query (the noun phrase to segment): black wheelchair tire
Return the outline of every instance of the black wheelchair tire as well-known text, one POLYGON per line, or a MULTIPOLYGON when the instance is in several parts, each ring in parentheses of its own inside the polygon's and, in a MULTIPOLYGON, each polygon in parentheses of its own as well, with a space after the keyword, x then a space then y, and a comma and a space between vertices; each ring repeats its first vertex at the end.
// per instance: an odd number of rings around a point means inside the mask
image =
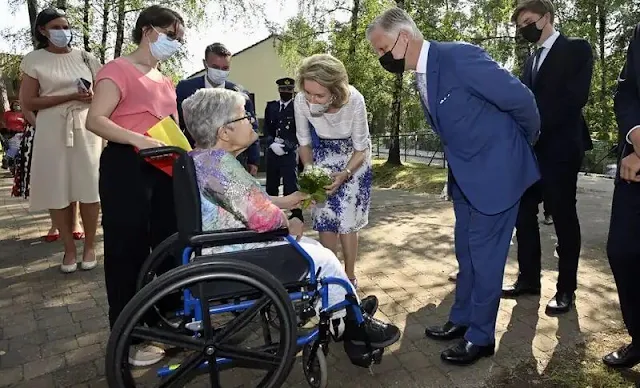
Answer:
POLYGON ((179 242, 179 238, 178 233, 174 233, 159 244, 144 261, 137 279, 136 286, 137 291, 141 290, 150 281, 147 281, 147 277, 152 270, 156 268, 168 258, 172 249, 176 249, 179 242))
POLYGON ((310 342, 303 347, 302 355, 303 371, 306 381, 311 388, 326 388, 328 385, 328 367, 325 354, 322 348, 318 347, 315 353, 314 361, 312 363, 312 369, 308 368, 307 364, 311 355, 314 342, 310 342))
POLYGON ((109 338, 105 360, 105 370, 108 386, 120 388, 132 388, 136 386, 131 375, 127 357, 128 338, 149 307, 153 308, 156 302, 174 290, 193 282, 223 280, 239 281, 254 287, 270 298, 271 302, 282 315, 282 329, 281 341, 278 346, 277 357, 282 360, 275 369, 270 370, 257 387, 262 388, 276 388, 282 385, 292 369, 297 351, 297 340, 295 316, 288 294, 280 282, 264 269, 246 262, 222 260, 202 260, 170 270, 142 288, 126 306, 114 324, 109 338))

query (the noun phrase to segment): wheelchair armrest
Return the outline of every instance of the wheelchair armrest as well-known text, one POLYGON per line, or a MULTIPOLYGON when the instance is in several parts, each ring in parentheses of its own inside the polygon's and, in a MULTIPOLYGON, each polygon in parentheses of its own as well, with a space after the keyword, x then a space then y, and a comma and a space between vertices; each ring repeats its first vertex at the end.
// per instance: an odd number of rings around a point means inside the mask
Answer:
POLYGON ((230 245, 235 244, 264 242, 273 241, 289 235, 289 232, 287 228, 261 233, 245 229, 229 229, 220 231, 206 232, 189 237, 189 245, 193 247, 201 247, 205 246, 209 247, 230 245))
POLYGON ((144 158, 148 158, 165 156, 169 156, 175 154, 180 155, 188 152, 181 148, 172 146, 162 146, 164 147, 159 147, 144 149, 139 151, 139 155, 144 158))

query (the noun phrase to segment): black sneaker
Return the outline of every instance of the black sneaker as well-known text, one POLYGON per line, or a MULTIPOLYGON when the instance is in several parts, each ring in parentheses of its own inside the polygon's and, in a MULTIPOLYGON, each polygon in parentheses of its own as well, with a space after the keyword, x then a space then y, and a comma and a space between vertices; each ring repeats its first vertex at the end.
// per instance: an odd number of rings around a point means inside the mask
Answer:
POLYGON ((375 315, 377 311, 378 307, 378 300, 376 296, 375 295, 371 295, 366 297, 361 300, 360 306, 365 313, 371 316, 375 315))
POLYGON ((386 324, 370 316, 365 314, 363 323, 359 326, 353 319, 347 319, 343 339, 359 346, 369 344, 374 348, 383 348, 391 345, 399 340, 400 336, 400 332, 399 328, 391 324, 386 324))

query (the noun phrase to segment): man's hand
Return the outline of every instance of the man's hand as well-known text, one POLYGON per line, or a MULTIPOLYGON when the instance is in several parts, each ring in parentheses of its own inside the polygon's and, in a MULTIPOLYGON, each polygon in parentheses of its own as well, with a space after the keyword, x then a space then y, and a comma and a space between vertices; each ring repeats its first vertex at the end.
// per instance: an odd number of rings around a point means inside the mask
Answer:
POLYGON ((280 143, 275 142, 270 145, 270 149, 278 156, 282 156, 286 154, 286 153, 284 150, 284 145, 280 143))
POLYGON ((631 154, 623 158, 621 162, 620 171, 620 178, 628 182, 640 182, 640 177, 637 175, 640 170, 640 157, 635 153, 631 153, 631 154))
POLYGON ((336 173, 332 173, 331 176, 334 180, 332 184, 323 188, 327 191, 327 195, 331 195, 336 192, 341 185, 348 179, 349 175, 346 171, 341 171, 343 172, 336 173))
POLYGON ((289 220, 288 229, 289 229, 290 235, 295 236, 297 241, 300 241, 303 235, 304 231, 304 224, 299 218, 295 217, 289 220))
POLYGON ((257 177, 258 170, 258 166, 256 165, 251 164, 247 164, 247 169, 250 174, 255 177, 256 175, 257 177))

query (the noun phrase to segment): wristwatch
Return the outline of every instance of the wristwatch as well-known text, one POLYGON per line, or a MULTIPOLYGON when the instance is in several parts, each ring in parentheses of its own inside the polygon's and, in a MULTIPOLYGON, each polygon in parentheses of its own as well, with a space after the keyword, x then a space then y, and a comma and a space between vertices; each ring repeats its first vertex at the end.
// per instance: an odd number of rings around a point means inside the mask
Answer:
POLYGON ((348 176, 349 179, 352 175, 352 171, 350 169, 346 168, 345 167, 345 172, 347 172, 348 176))

